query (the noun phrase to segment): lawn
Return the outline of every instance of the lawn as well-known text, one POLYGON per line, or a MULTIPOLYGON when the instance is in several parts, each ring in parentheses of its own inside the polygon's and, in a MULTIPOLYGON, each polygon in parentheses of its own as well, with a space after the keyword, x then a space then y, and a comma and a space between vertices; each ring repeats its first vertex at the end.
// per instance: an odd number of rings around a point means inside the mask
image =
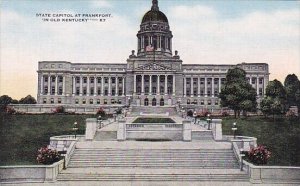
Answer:
POLYGON ((77 121, 79 130, 78 129, 78 134, 84 134, 85 128, 85 119, 91 117, 96 117, 93 115, 4 115, 0 114, 0 134, 1 138, 0 149, 0 165, 18 165, 23 164, 28 165, 33 164, 37 164, 35 159, 37 149, 41 147, 49 144, 50 137, 58 135, 75 134, 71 129, 75 121, 77 121))
POLYGON ((263 117, 251 117, 239 119, 235 119, 230 117, 223 119, 223 135, 233 135, 231 130, 233 122, 237 122, 237 135, 240 135, 257 137, 258 141, 257 142, 258 144, 262 144, 268 147, 272 151, 272 156, 267 164, 272 165, 295 166, 300 166, 300 121, 290 121, 286 119, 277 119, 275 122, 271 119, 267 119, 263 117))

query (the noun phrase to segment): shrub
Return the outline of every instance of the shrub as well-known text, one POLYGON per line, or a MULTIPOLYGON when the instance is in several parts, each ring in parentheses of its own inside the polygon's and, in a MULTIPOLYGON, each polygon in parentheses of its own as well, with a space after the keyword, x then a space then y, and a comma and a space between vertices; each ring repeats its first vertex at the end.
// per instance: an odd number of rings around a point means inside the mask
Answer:
POLYGON ((265 146, 261 145, 258 146, 254 148, 251 148, 249 152, 247 153, 247 157, 249 160, 251 162, 256 165, 262 165, 267 164, 268 159, 271 157, 271 153, 265 146))
POLYGON ((285 116, 289 119, 293 119, 297 118, 297 117, 294 111, 290 110, 286 112, 285 116))
POLYGON ((39 149, 37 155, 37 162, 43 164, 47 165, 52 164, 60 160, 61 158, 61 157, 57 151, 55 150, 50 149, 47 147, 43 147, 39 149))
POLYGON ((102 116, 100 117, 105 117, 106 115, 106 113, 103 108, 100 108, 98 109, 96 114, 102 116))
POLYGON ((229 113, 226 111, 222 111, 221 114, 224 118, 225 117, 229 116, 229 113))
POLYGON ((116 111, 116 114, 122 114, 122 108, 118 108, 116 111))
POLYGON ((54 113, 65 113, 65 108, 63 106, 59 106, 55 108, 53 112, 54 113))
POLYGON ((6 107, 5 112, 8 114, 15 114, 16 112, 16 111, 13 107, 7 106, 6 107))
POLYGON ((193 117, 193 112, 194 111, 190 110, 187 112, 187 116, 192 117, 193 117))

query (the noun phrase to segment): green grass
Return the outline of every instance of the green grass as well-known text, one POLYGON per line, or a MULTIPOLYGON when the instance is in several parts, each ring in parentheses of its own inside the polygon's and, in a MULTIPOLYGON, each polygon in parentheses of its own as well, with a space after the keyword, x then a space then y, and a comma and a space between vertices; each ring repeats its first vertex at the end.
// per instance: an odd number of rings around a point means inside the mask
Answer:
POLYGON ((0 165, 18 165, 22 164, 24 165, 37 164, 36 159, 35 161, 37 149, 41 147, 49 144, 50 138, 51 136, 73 134, 75 133, 71 130, 75 121, 77 121, 79 130, 78 129, 78 134, 84 134, 85 128, 85 119, 91 117, 96 117, 93 115, 0 115, 0 134, 1 138, 0 147, 0 165))
POLYGON ((134 121, 132 122, 135 123, 175 123, 175 121, 174 121, 170 118, 138 118, 134 121))
POLYGON ((237 135, 250 136, 257 138, 257 143, 267 146, 272 153, 272 155, 268 163, 270 165, 295 166, 300 166, 300 121, 291 121, 284 119, 278 119, 275 122, 271 119, 267 119, 263 117, 251 117, 239 119, 235 119, 231 117, 223 119, 223 135, 233 135, 231 130, 233 121, 237 123, 237 135))

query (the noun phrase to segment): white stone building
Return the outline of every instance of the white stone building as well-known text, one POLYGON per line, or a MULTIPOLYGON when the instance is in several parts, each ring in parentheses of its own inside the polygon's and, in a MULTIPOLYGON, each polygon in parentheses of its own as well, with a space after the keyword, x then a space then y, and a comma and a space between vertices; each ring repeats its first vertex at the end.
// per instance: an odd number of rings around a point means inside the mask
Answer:
POLYGON ((38 91, 37 100, 39 104, 51 106, 60 104, 70 107, 93 108, 116 106, 132 105, 141 106, 172 106, 179 104, 183 106, 200 108, 215 109, 219 108, 220 101, 218 95, 225 80, 226 74, 229 68, 240 67, 246 71, 249 82, 257 91, 258 98, 263 96, 269 79, 268 63, 242 63, 235 65, 221 65, 213 64, 209 65, 197 64, 198 60, 193 64, 184 64, 176 50, 173 55, 172 44, 172 34, 166 15, 159 10, 157 0, 153 0, 151 9, 144 16, 140 25, 140 29, 137 34, 138 45, 137 48, 137 55, 133 50, 126 62, 116 64, 110 63, 74 63, 63 61, 40 61, 38 68, 38 91))

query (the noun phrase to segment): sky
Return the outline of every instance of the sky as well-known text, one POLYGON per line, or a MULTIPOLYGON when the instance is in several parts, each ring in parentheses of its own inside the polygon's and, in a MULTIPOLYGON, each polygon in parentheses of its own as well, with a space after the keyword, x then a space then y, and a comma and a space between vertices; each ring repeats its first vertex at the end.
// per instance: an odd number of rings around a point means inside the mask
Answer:
MULTIPOLYGON (((137 40, 136 36, 143 16, 151 7, 151 0, 95 0, 1 0, 0 5, 0 95, 8 95, 15 99, 19 99, 29 94, 36 97, 37 93, 37 77, 38 61, 64 61, 86 63, 121 63, 126 64, 126 60, 133 50, 137 49, 137 40), (108 14, 112 15, 103 22, 98 21, 76 22, 67 22, 43 21, 43 17, 37 16, 37 14, 50 14, 52 19, 54 14, 108 14)), ((169 0, 158 0, 159 9, 167 15, 173 35, 173 50, 178 50, 184 64, 236 64, 244 62, 249 63, 269 63, 270 80, 279 79, 282 83, 288 74, 296 74, 300 79, 300 1, 233 1, 169 0)))

